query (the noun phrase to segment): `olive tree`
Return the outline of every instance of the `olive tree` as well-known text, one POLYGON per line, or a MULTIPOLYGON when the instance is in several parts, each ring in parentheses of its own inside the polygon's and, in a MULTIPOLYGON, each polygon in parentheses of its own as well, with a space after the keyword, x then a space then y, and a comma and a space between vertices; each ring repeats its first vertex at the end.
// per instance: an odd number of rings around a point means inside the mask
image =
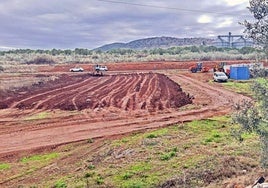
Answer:
MULTIPOLYGON (((244 101, 240 104, 236 105, 237 112, 233 116, 233 120, 241 125, 239 133, 241 139, 241 133, 246 132, 252 133, 253 132, 257 134, 260 138, 261 150, 261 166, 266 169, 268 169, 268 106, 268 82, 266 78, 262 78, 254 81, 251 88, 254 94, 254 101, 244 101)), ((268 0, 250 0, 250 5, 249 10, 253 15, 255 19, 255 22, 244 21, 243 24, 245 27, 245 33, 250 37, 256 42, 261 45, 268 56, 268 0)))
POLYGON ((250 5, 248 8, 251 13, 252 13, 254 17, 254 21, 252 22, 250 22, 246 20, 241 24, 245 26, 245 32, 248 37, 251 38, 258 44, 263 48, 267 56, 268 56, 268 1, 266 0, 251 0, 249 1, 250 5))
POLYGON ((237 104, 236 107, 237 112, 233 116, 234 122, 239 123, 241 126, 239 131, 237 131, 239 138, 242 139, 241 134, 245 132, 251 133, 253 132, 257 134, 260 138, 261 150, 261 166, 266 169, 268 168, 268 112, 268 81, 264 78, 259 78, 252 84, 251 88, 254 94, 255 102, 251 101, 242 101, 241 104, 237 104))

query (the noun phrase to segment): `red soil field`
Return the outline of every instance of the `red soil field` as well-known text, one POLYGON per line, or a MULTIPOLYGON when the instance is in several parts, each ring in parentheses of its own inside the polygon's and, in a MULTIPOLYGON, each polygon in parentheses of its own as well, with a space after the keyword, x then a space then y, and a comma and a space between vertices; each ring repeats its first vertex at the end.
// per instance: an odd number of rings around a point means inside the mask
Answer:
POLYGON ((59 78, 45 83, 34 84, 26 89, 22 88, 14 91, 0 93, 0 158, 7 160, 26 153, 30 153, 40 149, 52 148, 63 144, 85 140, 118 136, 148 129, 153 129, 187 121, 198 120, 218 115, 224 115, 231 112, 233 104, 248 97, 224 89, 220 84, 209 82, 212 78, 212 72, 194 74, 180 70, 189 67, 193 62, 171 62, 151 62, 147 63, 133 63, 109 66, 109 70, 114 70, 102 77, 93 77, 87 73, 66 73, 72 65, 48 66, 41 66, 38 73, 26 75, 28 77, 34 77, 48 74, 55 75, 59 78), (170 65, 173 70, 166 70, 170 65), (123 69, 127 69, 126 73, 122 73, 123 69))

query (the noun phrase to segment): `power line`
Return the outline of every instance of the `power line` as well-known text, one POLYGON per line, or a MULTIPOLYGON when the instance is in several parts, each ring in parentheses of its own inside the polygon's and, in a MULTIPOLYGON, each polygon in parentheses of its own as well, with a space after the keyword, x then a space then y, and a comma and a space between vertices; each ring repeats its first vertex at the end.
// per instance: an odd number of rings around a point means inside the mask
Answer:
MULTIPOLYGON (((97 0, 100 1, 110 3, 118 4, 122 4, 135 6, 146 7, 155 8, 164 9, 175 10, 187 12, 195 12, 211 14, 224 15, 229 15, 234 16, 238 14, 232 13, 234 14, 228 13, 219 12, 211 11, 206 11, 198 9, 187 9, 183 8, 171 7, 162 6, 152 5, 136 3, 125 2, 113 0, 97 0)), ((247 14, 242 14, 245 15, 247 14)))

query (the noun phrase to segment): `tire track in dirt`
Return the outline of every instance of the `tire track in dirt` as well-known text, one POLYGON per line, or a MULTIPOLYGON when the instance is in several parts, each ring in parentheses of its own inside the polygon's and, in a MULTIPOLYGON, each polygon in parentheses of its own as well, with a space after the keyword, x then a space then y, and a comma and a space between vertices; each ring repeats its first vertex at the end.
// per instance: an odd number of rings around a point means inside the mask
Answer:
MULTIPOLYGON (((170 77, 175 79, 174 80, 174 81, 178 80, 176 77, 180 77, 179 78, 179 80, 182 80, 187 83, 193 83, 195 87, 196 90, 197 88, 197 91, 201 91, 203 90, 210 91, 210 94, 208 91, 207 93, 211 101, 210 105, 209 103, 208 105, 214 108, 216 107, 220 107, 220 105, 224 105, 233 104, 234 99, 236 101, 238 101, 241 97, 243 95, 239 95, 230 91, 219 88, 202 83, 204 82, 198 81, 196 80, 183 75, 180 75, 180 76, 170 77)), ((247 97, 243 96, 242 98, 246 98, 249 100, 251 100, 247 97)))
MULTIPOLYGON (((129 90, 128 88, 127 93, 124 97, 123 95, 121 107, 122 108, 126 110, 135 110, 136 108, 135 101, 135 97, 137 94, 137 90, 135 88, 137 84, 140 80, 142 76, 141 75, 143 74, 138 74, 134 75, 134 78, 133 78, 131 83, 129 83, 129 90)), ((115 97, 116 93, 115 94, 114 92, 113 97, 115 97)), ((120 92, 120 90, 116 91, 119 92, 120 92)))
MULTIPOLYGON (((71 100, 73 105, 75 109, 75 110, 79 110, 77 105, 76 103, 77 97, 78 97, 84 94, 85 93, 90 92, 88 91, 92 90, 96 83, 98 83, 99 79, 95 79, 97 80, 94 80, 94 82, 89 83, 93 86, 89 87, 87 83, 85 86, 84 86, 76 89, 76 91, 77 93, 73 95, 71 100)), ((101 84, 105 82, 105 80, 102 80, 101 84)))
POLYGON ((114 106, 118 108, 123 108, 122 105, 122 101, 125 95, 126 97, 127 93, 127 92, 129 88, 131 85, 131 83, 135 81, 135 76, 131 78, 129 76, 125 75, 120 75, 125 79, 122 79, 120 83, 114 83, 116 82, 111 83, 111 87, 107 88, 108 93, 98 92, 101 93, 97 96, 100 98, 108 100, 106 101, 111 101, 111 103, 109 103, 109 106, 114 106))
POLYGON ((142 109, 146 109, 150 111, 151 109, 149 105, 150 105, 150 101, 152 92, 153 90, 153 86, 151 86, 155 84, 155 74, 153 77, 153 74, 149 74, 150 80, 149 78, 148 82, 144 82, 141 87, 142 87, 141 92, 142 90, 140 97, 145 100, 142 104, 142 109))
POLYGON ((32 103, 32 101, 41 101, 46 100, 47 97, 50 98, 54 96, 58 91, 65 91, 72 88, 73 87, 77 87, 75 86, 80 85, 87 81, 88 80, 84 80, 82 83, 68 84, 70 85, 60 88, 52 89, 52 91, 42 92, 43 91, 37 92, 37 93, 25 98, 21 100, 19 100, 14 103, 9 107, 12 108, 22 108, 22 109, 26 106, 30 107, 31 108, 35 108, 33 107, 37 104, 36 103, 32 103))
MULTIPOLYGON (((138 95, 138 97, 140 100, 141 101, 137 104, 140 104, 141 108, 142 109, 146 109, 146 99, 144 97, 147 91, 150 80, 151 79, 143 79, 143 80, 140 85, 140 91, 138 95)), ((150 74, 149 76, 151 76, 150 74)))
POLYGON ((60 101, 60 99, 66 99, 66 94, 69 98, 71 96, 67 94, 70 92, 75 94, 78 93, 79 93, 84 90, 88 87, 88 83, 95 84, 93 83, 98 82, 98 79, 96 79, 88 78, 78 85, 74 84, 75 86, 70 88, 68 91, 64 90, 61 90, 54 95, 51 96, 46 98, 47 99, 41 100, 37 105, 36 104, 34 109, 39 109, 43 108, 45 103, 52 104, 56 105, 58 103, 52 102, 48 102, 51 101, 60 101))
MULTIPOLYGON (((120 106, 124 109, 127 110, 131 109, 134 110, 136 109, 133 105, 131 106, 130 107, 131 99, 135 94, 136 96, 135 85, 139 82, 139 78, 140 78, 137 74, 133 75, 135 76, 133 80, 131 81, 133 82, 129 82, 126 88, 127 88, 129 89, 125 89, 124 94, 125 92, 125 96, 122 97, 124 98, 122 98, 120 106)), ((133 101, 132 103, 134 104, 133 101)))
MULTIPOLYGON (((93 82, 90 80, 83 85, 82 87, 78 87, 71 90, 67 92, 63 92, 59 95, 57 94, 53 100, 53 98, 49 99, 52 101, 49 103, 53 104, 50 106, 50 110, 52 108, 57 108, 62 109, 61 106, 65 104, 65 103, 69 103, 71 105, 67 106, 67 109, 62 108, 64 109, 62 110, 75 110, 75 107, 73 103, 74 102, 73 99, 76 95, 83 95, 86 93, 90 93, 94 92, 97 88, 102 87, 106 87, 107 84, 110 83, 110 77, 103 77, 103 79, 102 79, 98 77, 92 77, 93 80, 94 78, 94 82, 93 82), (55 101, 59 101, 57 102, 55 104, 55 101), (102 80, 99 82, 97 81, 102 80)), ((79 102, 75 102, 77 109, 78 111, 79 109, 79 108, 77 104, 79 102)), ((86 102, 86 99, 84 99, 83 102, 86 102)))
POLYGON ((156 91, 159 89, 158 86, 159 77, 158 77, 155 75, 153 75, 151 83, 148 85, 148 89, 147 92, 148 90, 147 96, 148 94, 147 100, 148 102, 147 103, 151 105, 148 105, 148 110, 152 112, 153 111, 156 109, 159 110, 157 107, 159 105, 157 105, 160 101, 159 94, 160 93, 156 91))
MULTIPOLYGON (((99 81, 99 78, 95 79, 96 78, 89 78, 84 81, 79 85, 75 85, 77 86, 73 87, 66 91, 66 90, 61 91, 59 92, 55 95, 41 102, 44 103, 45 103, 49 101, 54 101, 54 100, 56 101, 61 98, 65 98, 63 96, 67 94, 65 93, 74 93, 76 95, 85 90, 88 89, 89 85, 89 83, 93 85, 99 81)), ((38 106, 36 107, 40 109, 41 104, 40 106, 38 106)), ((103 82, 106 80, 102 80, 103 82)), ((66 96, 70 97, 69 95, 66 96)))
POLYGON ((110 84, 112 86, 108 88, 107 87, 105 88, 104 89, 102 93, 102 103, 106 103, 108 108, 114 104, 114 98, 121 89, 121 87, 126 80, 128 78, 121 76, 123 77, 116 77, 114 81, 110 84))
POLYGON ((167 84, 159 83, 162 84, 158 87, 161 88, 161 93, 160 91, 161 96, 163 99, 163 105, 165 108, 169 108, 170 106, 168 99, 170 98, 171 94, 168 88, 169 85, 167 84))
MULTIPOLYGON (((80 85, 87 81, 87 79, 85 80, 84 81, 72 84, 68 84, 68 85, 63 87, 54 89, 51 91, 49 91, 38 93, 29 97, 27 97, 14 103, 10 106, 10 108, 14 108, 19 104, 25 102, 29 100, 33 100, 35 98, 42 97, 46 97, 48 95, 55 94, 56 92, 65 90, 70 89, 73 87, 77 87, 75 86, 80 85)), ((90 79, 89 77, 88 79, 90 79)))

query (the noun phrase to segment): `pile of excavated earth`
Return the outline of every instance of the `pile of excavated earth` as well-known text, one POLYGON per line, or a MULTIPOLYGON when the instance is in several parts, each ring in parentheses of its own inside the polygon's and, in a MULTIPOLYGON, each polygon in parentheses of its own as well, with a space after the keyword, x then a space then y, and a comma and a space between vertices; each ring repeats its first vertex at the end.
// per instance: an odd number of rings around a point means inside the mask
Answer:
POLYGON ((119 74, 100 77, 94 77, 87 74, 76 76, 61 75, 58 79, 44 83, 36 84, 31 87, 22 88, 15 92, 9 94, 9 96, 0 100, 0 108, 17 108, 22 110, 29 109, 42 109, 49 110, 53 109, 70 110, 96 109, 113 107, 125 110, 145 110, 150 111, 163 110, 169 108, 178 108, 192 102, 189 96, 183 92, 179 85, 163 74, 153 73, 136 73, 132 74, 119 74))

